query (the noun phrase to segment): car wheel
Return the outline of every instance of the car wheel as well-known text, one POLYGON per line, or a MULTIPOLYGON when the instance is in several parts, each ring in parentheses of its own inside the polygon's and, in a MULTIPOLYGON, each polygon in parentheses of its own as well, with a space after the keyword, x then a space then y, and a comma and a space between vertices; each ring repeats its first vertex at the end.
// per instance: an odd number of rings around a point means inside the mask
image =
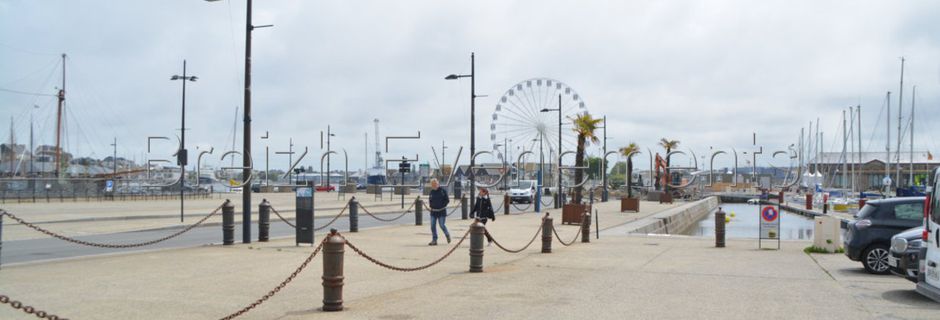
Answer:
POLYGON ((863 255, 863 265, 866 271, 872 274, 878 274, 882 275, 887 274, 890 272, 888 261, 889 253, 887 245, 881 244, 875 244, 866 249, 863 255))

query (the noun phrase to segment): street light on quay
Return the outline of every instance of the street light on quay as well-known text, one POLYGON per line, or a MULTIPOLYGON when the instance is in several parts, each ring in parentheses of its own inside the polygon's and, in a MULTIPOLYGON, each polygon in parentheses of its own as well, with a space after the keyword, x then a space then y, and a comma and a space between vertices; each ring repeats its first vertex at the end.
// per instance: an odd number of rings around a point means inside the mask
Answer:
MULTIPOLYGON (((451 74, 445 77, 445 80, 456 80, 462 78, 470 78, 471 82, 471 92, 470 96, 471 108, 470 131, 470 171, 469 169, 471 186, 470 190, 471 194, 476 189, 475 176, 473 173, 473 168, 475 165, 475 158, 474 160, 475 150, 475 99, 478 97, 475 93, 475 54, 471 51, 471 70, 469 75, 465 75, 451 74)), ((475 197, 470 197, 470 207, 475 206, 475 197)))
MULTIPOLYGON (((252 0, 246 0, 247 11, 246 12, 246 31, 245 54, 244 93, 243 156, 243 177, 251 177, 251 172, 251 102, 251 32, 257 28, 271 27, 274 25, 262 25, 256 26, 252 25, 252 0)), ((251 199, 251 187, 250 186, 242 188, 243 195, 242 199, 243 209, 243 226, 242 231, 243 239, 243 243, 251 243, 251 214, 252 210, 251 199)), ((204 0, 208 2, 216 2, 221 0, 204 0)))
MULTIPOLYGON (((169 79, 172 81, 181 80, 182 84, 182 100, 180 148, 177 153, 177 161, 180 166, 180 218, 182 223, 184 219, 184 202, 185 180, 185 170, 187 163, 187 151, 185 148, 185 127, 186 85, 187 81, 194 82, 199 78, 195 76, 187 76, 186 67, 187 64, 184 58, 183 65, 183 76, 174 75, 169 79)), ((116 158, 111 160, 116 161, 116 158)))
MULTIPOLYGON (((558 108, 544 108, 539 111, 542 112, 547 112, 558 111, 558 156, 562 154, 562 97, 559 93, 558 100, 558 108)), ((556 179, 557 181, 557 186, 556 195, 554 203, 554 208, 556 209, 561 208, 562 192, 562 186, 561 179, 562 175, 561 168, 560 156, 559 157, 557 166, 558 168, 557 173, 558 175, 556 179)))

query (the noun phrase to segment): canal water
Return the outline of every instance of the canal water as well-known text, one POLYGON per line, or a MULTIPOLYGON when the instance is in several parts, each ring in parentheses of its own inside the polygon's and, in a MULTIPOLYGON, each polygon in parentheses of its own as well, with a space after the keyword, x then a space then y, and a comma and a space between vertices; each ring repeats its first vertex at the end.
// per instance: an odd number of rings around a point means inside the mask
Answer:
MULTIPOLYGON (((726 226, 726 238, 759 238, 759 208, 764 206, 732 203, 719 205, 730 219, 726 226)), ((813 240, 814 221, 802 215, 781 211, 780 238, 784 240, 813 240)), ((685 234, 696 236, 714 237, 715 217, 716 209, 705 218, 700 221, 685 234)))

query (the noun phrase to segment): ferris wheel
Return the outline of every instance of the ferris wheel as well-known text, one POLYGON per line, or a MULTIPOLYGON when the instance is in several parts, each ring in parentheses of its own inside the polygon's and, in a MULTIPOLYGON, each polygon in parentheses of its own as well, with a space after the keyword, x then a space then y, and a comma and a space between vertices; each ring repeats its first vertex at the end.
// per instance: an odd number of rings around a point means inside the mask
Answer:
MULTIPOLYGON (((550 78, 532 78, 518 83, 509 88, 499 99, 491 118, 490 137, 494 153, 504 155, 504 150, 510 151, 506 160, 510 162, 517 161, 510 156, 528 150, 537 158, 543 154, 546 163, 552 163, 559 153, 559 129, 561 130, 561 152, 576 150, 577 136, 572 130, 570 119, 580 114, 587 114, 588 110, 581 96, 573 89, 565 83, 550 78), (559 128, 558 107, 560 106, 562 127, 559 128)), ((566 157, 566 162, 573 161, 574 157, 566 157)))

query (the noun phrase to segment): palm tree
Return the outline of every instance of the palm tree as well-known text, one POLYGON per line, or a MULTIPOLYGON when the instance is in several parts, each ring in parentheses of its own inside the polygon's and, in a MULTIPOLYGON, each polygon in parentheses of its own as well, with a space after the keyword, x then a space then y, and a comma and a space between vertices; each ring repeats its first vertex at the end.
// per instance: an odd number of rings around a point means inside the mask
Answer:
POLYGON ((635 142, 631 142, 628 146, 620 148, 619 151, 623 156, 627 158, 627 171, 626 180, 627 192, 628 198, 632 198, 632 175, 633 167, 632 158, 635 154, 639 153, 639 146, 635 142))
MULTIPOLYGON (((666 149, 666 165, 665 174, 668 180, 670 176, 669 174, 670 158, 671 158, 670 154, 672 150, 677 148, 681 141, 675 140, 669 140, 665 138, 661 138, 659 145, 665 149, 666 149)), ((668 192, 668 182, 667 185, 662 187, 668 192)), ((659 184, 660 179, 657 175, 656 183, 659 184)))
MULTIPOLYGON (((568 117, 572 122, 573 126, 572 130, 578 134, 576 157, 576 166, 580 167, 584 166, 585 146, 590 142, 598 143, 599 139, 594 133, 603 119, 595 119, 588 113, 579 114, 575 117, 568 117)), ((582 199, 582 185, 575 188, 573 203, 580 204, 582 199)), ((575 170, 575 182, 580 183, 583 178, 583 170, 575 170)))

